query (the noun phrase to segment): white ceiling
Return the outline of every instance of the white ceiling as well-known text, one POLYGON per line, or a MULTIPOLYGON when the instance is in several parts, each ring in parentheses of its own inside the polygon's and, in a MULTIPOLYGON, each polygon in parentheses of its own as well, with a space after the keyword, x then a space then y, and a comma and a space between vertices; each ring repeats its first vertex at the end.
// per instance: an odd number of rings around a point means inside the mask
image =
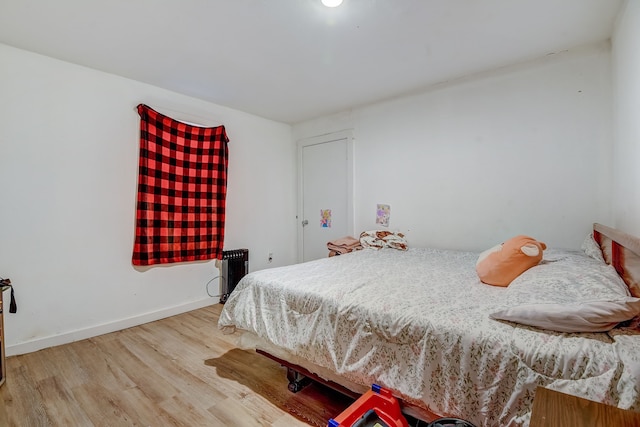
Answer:
POLYGON ((609 39, 622 0, 345 0, 342 6, 332 9, 323 6, 317 0, 0 0, 0 42, 147 83, 282 122, 292 123, 423 90, 434 84, 576 47, 609 39))

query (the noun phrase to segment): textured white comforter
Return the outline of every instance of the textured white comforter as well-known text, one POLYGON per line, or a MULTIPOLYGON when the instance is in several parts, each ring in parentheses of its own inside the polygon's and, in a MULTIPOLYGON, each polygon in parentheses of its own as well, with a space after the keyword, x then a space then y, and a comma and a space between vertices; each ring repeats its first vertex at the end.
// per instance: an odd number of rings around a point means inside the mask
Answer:
MULTIPOLYGON (((438 414, 462 417, 479 426, 528 425, 535 389, 538 385, 629 409, 640 410, 640 335, 624 328, 605 333, 587 333, 577 334, 552 332, 490 319, 489 314, 505 305, 507 289, 482 284, 474 271, 478 253, 412 248, 405 252, 392 249, 374 250, 368 249, 306 263, 254 272, 244 277, 226 302, 218 326, 230 334, 236 328, 249 331, 297 356, 335 372, 350 381, 367 386, 374 383, 393 389, 396 395, 438 414)), ((510 295, 509 304, 517 303, 510 295)))

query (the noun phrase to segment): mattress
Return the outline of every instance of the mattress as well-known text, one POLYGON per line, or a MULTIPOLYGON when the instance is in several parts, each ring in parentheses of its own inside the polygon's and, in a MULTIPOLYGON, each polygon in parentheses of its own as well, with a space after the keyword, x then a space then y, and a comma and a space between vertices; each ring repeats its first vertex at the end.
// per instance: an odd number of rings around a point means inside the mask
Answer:
MULTIPOLYGON (((535 388, 541 386, 628 409, 639 410, 640 342, 635 331, 617 328, 607 333, 560 333, 492 319, 488 315, 508 304, 519 304, 508 288, 493 287, 480 282, 474 269, 478 253, 411 247, 408 251, 366 249, 331 258, 254 272, 244 277, 226 302, 218 324, 224 332, 247 331, 296 357, 333 372, 348 381, 366 386, 375 383, 393 390, 397 397, 437 414, 461 417, 479 426, 528 426, 535 388)), ((575 251, 549 250, 545 256, 590 263, 590 257, 575 251)))

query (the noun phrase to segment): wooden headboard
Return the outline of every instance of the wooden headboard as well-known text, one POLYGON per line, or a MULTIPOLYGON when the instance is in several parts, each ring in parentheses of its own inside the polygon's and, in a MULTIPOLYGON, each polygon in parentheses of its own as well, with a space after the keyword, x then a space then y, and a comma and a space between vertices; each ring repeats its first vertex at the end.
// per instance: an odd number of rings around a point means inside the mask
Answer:
POLYGON ((640 238, 633 236, 612 228, 594 222, 593 231, 594 240, 599 244, 606 262, 614 267, 628 286, 631 293, 634 297, 640 297, 640 238))

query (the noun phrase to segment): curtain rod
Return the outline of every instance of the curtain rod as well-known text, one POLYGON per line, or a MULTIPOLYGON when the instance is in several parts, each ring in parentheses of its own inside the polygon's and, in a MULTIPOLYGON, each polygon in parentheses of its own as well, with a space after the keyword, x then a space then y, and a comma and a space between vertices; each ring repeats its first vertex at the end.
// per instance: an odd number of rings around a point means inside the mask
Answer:
MULTIPOLYGON (((202 120, 214 122, 218 124, 206 124, 200 123, 196 121, 186 120, 174 117, 171 117, 178 121, 191 125, 202 127, 215 127, 223 125, 221 120, 214 117, 207 117, 182 111, 167 107, 163 106, 153 107, 153 109, 162 113, 162 111, 169 111, 180 114, 189 118, 204 119, 202 120)), ((137 111, 137 107, 139 104, 134 105, 134 111, 138 112, 137 111)), ((170 116, 169 113, 165 115, 170 116)))

